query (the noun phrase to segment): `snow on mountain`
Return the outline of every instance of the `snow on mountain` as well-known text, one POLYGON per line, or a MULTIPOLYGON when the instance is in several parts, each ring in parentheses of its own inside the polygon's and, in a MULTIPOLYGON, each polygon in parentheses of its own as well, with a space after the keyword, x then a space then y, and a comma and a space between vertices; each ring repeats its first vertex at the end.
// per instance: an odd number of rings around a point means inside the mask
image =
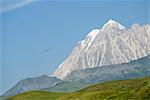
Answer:
POLYGON ((53 74, 55 76, 59 78, 63 79, 70 73, 75 70, 79 70, 89 68, 100 66, 99 67, 106 65, 117 64, 128 62, 129 62, 145 56, 149 54, 150 54, 150 25, 148 25, 140 26, 139 24, 135 24, 131 26, 131 29, 126 29, 123 25, 111 19, 100 29, 94 29, 87 35, 85 39, 77 43, 77 44, 70 55, 65 61, 60 64, 58 68, 53 74))
POLYGON ((105 24, 104 25, 101 30, 104 30, 106 28, 104 27, 116 25, 121 29, 124 30, 125 28, 126 27, 117 22, 111 19, 105 24))

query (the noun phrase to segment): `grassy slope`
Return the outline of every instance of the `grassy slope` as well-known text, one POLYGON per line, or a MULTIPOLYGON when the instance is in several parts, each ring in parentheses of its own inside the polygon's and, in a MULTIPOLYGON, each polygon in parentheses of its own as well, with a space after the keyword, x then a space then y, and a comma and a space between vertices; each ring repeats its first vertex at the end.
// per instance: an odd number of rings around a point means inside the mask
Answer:
POLYGON ((1 96, 0 99, 1 100, 3 100, 1 96))
POLYGON ((41 99, 46 100, 55 100, 61 96, 65 95, 65 93, 57 93, 42 91, 29 91, 31 92, 27 92, 20 94, 8 99, 9 100, 43 100, 41 99))
POLYGON ((81 90, 77 92, 64 94, 62 93, 53 93, 38 91, 33 91, 21 94, 18 95, 11 98, 10 100, 41 100, 41 98, 45 100, 57 100, 55 99, 62 100, 105 100, 103 99, 108 100, 150 100, 150 77, 145 77, 147 78, 144 78, 128 80, 114 81, 102 83, 94 85, 91 86, 81 90))

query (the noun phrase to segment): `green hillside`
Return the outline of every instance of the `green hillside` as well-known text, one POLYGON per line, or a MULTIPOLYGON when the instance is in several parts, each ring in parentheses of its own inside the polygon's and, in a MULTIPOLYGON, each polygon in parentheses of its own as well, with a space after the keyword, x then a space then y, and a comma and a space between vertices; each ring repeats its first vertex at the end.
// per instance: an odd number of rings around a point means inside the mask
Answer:
POLYGON ((55 93, 40 91, 33 91, 20 94, 10 98, 9 100, 42 100, 40 99, 47 100, 150 100, 150 77, 145 77, 147 78, 143 78, 127 80, 114 81, 102 83, 90 86, 77 92, 71 93, 55 93))
POLYGON ((1 96, 0 99, 1 100, 3 100, 1 96))
POLYGON ((44 91, 29 91, 31 92, 26 92, 15 96, 8 99, 9 100, 55 100, 60 97, 66 94, 64 93, 55 93, 44 91))

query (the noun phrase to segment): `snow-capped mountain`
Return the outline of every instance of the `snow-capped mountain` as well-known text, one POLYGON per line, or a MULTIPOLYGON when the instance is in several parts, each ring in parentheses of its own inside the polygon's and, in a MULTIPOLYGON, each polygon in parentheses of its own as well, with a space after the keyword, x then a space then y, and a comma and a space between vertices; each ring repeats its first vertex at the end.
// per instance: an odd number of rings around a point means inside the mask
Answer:
POLYGON ((53 74, 55 76, 59 78, 63 79, 70 73, 75 70, 79 70, 89 68, 96 67, 100 67, 106 65, 117 64, 129 62, 145 56, 150 54, 150 25, 147 25, 141 26, 138 24, 133 24, 130 29, 125 28, 124 26, 119 23, 115 21, 110 19, 101 29, 94 29, 87 35, 85 39, 77 43, 75 47, 70 55, 65 61, 60 64, 58 68, 53 74))

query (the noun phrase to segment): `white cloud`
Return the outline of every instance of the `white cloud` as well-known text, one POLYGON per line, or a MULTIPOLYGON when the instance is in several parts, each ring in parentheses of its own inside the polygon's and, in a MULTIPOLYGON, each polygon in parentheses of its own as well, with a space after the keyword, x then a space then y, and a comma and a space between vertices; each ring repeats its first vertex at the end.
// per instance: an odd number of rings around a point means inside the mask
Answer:
POLYGON ((34 1, 36 0, 3 0, 2 2, 1 0, 0 7, 0 12, 3 12, 15 9, 21 7, 34 1))

